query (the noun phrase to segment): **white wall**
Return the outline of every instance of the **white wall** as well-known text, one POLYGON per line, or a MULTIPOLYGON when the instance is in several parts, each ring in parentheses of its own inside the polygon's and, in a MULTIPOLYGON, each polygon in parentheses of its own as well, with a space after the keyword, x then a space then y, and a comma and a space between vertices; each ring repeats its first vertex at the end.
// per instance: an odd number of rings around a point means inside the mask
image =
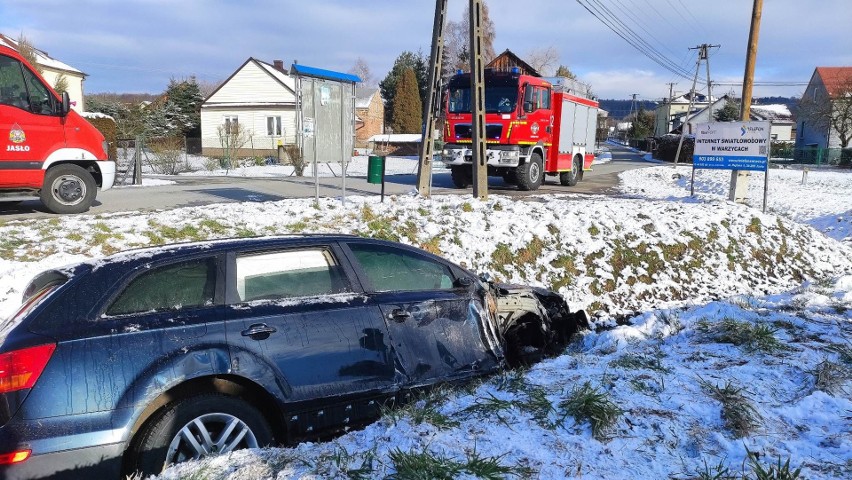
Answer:
POLYGON ((279 140, 286 144, 296 143, 296 114, 295 105, 290 107, 268 108, 203 108, 201 112, 201 122, 202 148, 221 148, 218 132, 218 127, 224 124, 224 116, 237 116, 239 124, 251 131, 252 140, 242 148, 248 148, 269 149, 276 149, 279 140), (282 116, 282 137, 267 135, 267 116, 282 116))
POLYGON ((63 72, 52 70, 44 66, 42 75, 47 82, 51 87, 55 87, 56 81, 60 74, 60 73, 64 73, 68 86, 67 91, 72 103, 71 108, 79 113, 84 111, 83 83, 84 77, 63 72))

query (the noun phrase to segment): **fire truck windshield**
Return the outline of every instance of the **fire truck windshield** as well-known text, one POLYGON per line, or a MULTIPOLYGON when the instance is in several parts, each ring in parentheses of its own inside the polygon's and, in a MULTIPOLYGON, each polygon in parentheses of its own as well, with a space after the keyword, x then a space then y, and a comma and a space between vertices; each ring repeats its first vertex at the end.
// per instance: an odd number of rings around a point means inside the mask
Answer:
MULTIPOLYGON (((486 113, 511 113, 515 111, 517 104, 518 91, 516 86, 498 87, 489 86, 485 90, 485 107, 486 113)), ((471 113, 471 96, 469 87, 451 87, 449 93, 449 113, 471 113)))

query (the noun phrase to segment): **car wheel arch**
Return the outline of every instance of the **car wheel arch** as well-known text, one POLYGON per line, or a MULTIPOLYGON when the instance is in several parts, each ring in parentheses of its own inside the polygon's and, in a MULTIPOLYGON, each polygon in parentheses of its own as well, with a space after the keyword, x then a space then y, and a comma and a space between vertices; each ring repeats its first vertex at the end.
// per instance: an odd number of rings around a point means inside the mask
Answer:
MULTIPOLYGON (((125 451, 125 455, 132 451, 131 445, 137 440, 137 435, 150 420, 157 418, 158 413, 177 401, 202 394, 212 393, 225 395, 241 399, 254 406, 264 415, 274 433, 275 440, 279 442, 286 441, 287 433, 283 415, 271 415, 269 406, 278 404, 278 400, 273 397, 265 388, 249 379, 236 375, 210 375, 191 379, 174 386, 161 394, 147 405, 137 418, 129 432, 125 451)), ((124 464, 129 465, 127 458, 124 464)))

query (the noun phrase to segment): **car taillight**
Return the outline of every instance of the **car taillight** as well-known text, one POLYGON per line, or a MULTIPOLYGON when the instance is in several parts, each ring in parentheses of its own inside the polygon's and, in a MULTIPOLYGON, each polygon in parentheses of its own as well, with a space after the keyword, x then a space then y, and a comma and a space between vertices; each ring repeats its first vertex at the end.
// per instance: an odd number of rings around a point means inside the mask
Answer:
POLYGON ((55 343, 31 347, 0 354, 0 394, 11 392, 18 390, 32 388, 35 384, 45 367, 56 347, 55 343))
POLYGON ((5 465, 23 462, 29 458, 31 454, 31 450, 21 450, 13 452, 4 454, 0 454, 0 465, 5 465))

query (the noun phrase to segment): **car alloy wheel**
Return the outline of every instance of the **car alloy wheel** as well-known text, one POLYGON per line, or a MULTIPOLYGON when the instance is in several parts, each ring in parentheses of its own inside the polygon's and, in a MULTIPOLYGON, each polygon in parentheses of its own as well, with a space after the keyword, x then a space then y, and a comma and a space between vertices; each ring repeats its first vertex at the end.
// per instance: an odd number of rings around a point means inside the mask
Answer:
POLYGON ((229 452, 243 448, 256 448, 260 445, 250 427, 244 422, 235 416, 225 413, 210 413, 198 417, 190 421, 180 429, 170 443, 166 455, 166 464, 173 464, 192 459, 198 459, 204 456, 229 452))

